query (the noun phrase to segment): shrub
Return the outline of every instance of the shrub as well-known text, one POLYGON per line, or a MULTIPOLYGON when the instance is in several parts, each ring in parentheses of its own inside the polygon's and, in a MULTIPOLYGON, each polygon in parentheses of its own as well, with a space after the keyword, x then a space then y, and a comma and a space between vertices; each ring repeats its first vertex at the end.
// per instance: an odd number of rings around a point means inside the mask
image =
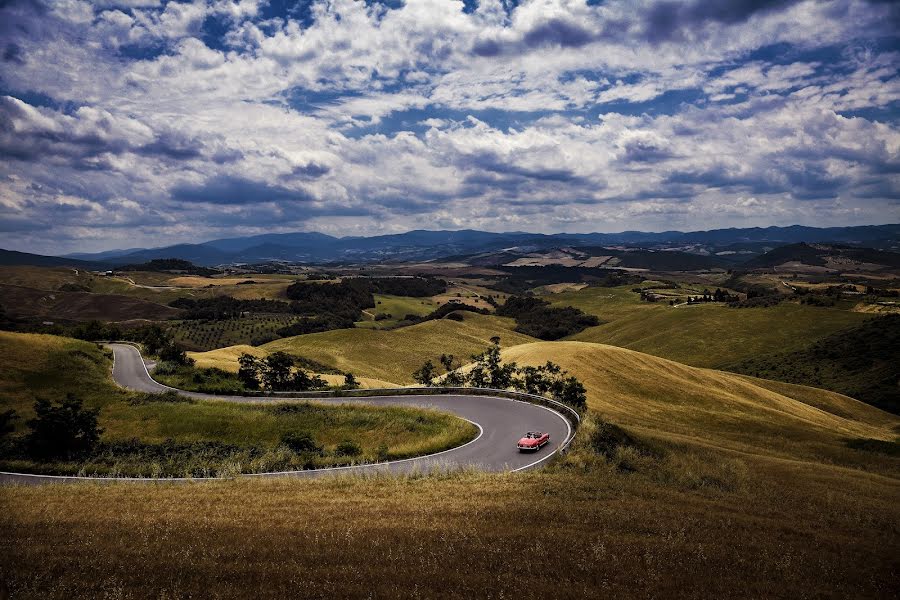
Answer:
POLYGON ((27 422, 31 430, 26 439, 26 447, 30 455, 39 458, 70 458, 87 454, 97 446, 102 430, 98 427, 97 418, 100 409, 84 409, 81 400, 68 393, 65 399, 57 404, 45 399, 38 399, 34 405, 35 417, 27 422))
POLYGON ((352 373, 346 373, 344 380, 343 389, 351 390, 353 389, 357 389, 361 386, 352 373))
POLYGON ((316 443, 314 439, 309 433, 303 432, 291 432, 283 434, 280 442, 296 453, 322 453, 322 446, 316 443))
POLYGON ((338 444, 334 453, 339 456, 356 456, 362 453, 360 446, 356 442, 349 440, 345 440, 338 444))
POLYGON ((590 437, 590 445, 594 452, 608 458, 613 458, 618 448, 625 446, 629 446, 633 447, 637 445, 636 441, 627 432, 617 425, 600 420, 597 420, 596 426, 590 437))
POLYGON ((194 364, 194 361, 187 356, 183 347, 174 342, 169 342, 162 347, 159 353, 159 357, 162 361, 174 363, 178 365, 185 365, 189 366, 194 364))

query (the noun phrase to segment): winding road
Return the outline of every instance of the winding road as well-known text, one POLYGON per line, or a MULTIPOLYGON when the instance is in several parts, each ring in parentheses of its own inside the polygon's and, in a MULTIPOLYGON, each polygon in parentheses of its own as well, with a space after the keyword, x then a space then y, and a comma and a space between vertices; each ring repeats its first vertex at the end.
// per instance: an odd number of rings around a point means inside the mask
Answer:
MULTIPOLYGON (((480 395, 444 395, 386 396, 355 398, 304 398, 224 396, 177 390, 180 394, 194 398, 242 403, 264 403, 310 401, 329 403, 356 403, 431 408, 453 414, 474 423, 479 429, 478 437, 464 445, 432 455, 384 463, 325 469, 244 475, 248 477, 310 477, 349 472, 380 472, 405 473, 464 468, 474 468, 487 471, 518 471, 538 466, 551 457, 570 436, 572 429, 565 417, 550 408, 514 399, 480 395), (535 453, 520 453, 516 447, 517 440, 529 429, 550 432, 551 443, 535 453)), ((136 391, 159 393, 174 389, 152 379, 137 348, 131 345, 114 343, 108 345, 114 353, 113 379, 119 386, 136 391)), ((89 478, 0 473, 0 483, 42 483, 82 481, 89 478)), ((131 481, 159 481, 133 478, 121 478, 131 481)))

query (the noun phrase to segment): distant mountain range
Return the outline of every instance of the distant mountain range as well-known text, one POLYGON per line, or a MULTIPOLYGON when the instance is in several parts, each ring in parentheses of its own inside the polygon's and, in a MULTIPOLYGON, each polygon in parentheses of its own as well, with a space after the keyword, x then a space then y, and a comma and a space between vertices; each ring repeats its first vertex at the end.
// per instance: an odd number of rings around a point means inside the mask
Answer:
POLYGON ((471 257, 510 249, 519 253, 565 247, 616 246, 676 250, 698 255, 715 256, 733 263, 751 259, 777 247, 801 242, 814 243, 835 243, 898 251, 900 247, 900 223, 891 225, 821 228, 800 226, 732 229, 688 232, 670 231, 656 233, 635 231, 615 233, 565 234, 538 234, 523 232, 496 233, 472 230, 448 231, 431 231, 419 230, 398 234, 369 237, 336 237, 314 232, 271 234, 219 239, 197 244, 182 244, 158 248, 117 250, 94 253, 76 253, 61 257, 46 257, 8 251, 0 252, 0 264, 84 265, 120 265, 142 263, 159 258, 179 258, 204 266, 281 261, 324 264, 335 263, 398 262, 471 257))

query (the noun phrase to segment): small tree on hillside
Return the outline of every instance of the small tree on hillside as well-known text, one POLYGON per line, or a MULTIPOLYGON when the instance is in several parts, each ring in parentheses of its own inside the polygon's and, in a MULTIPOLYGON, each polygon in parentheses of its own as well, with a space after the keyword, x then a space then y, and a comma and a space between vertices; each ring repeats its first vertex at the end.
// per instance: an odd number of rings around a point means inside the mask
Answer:
POLYGON ((256 357, 250 354, 244 353, 238 359, 239 364, 238 377, 247 389, 254 390, 258 389, 260 385, 260 376, 263 366, 262 361, 256 357))
POLYGON ((194 364, 194 360, 188 357, 183 347, 173 341, 169 341, 159 350, 159 357, 161 361, 174 363, 180 365, 192 366, 194 364))
POLYGON ((349 372, 345 374, 343 388, 349 390, 357 389, 361 386, 353 374, 349 372))
POLYGON ((26 423, 32 429, 26 439, 26 447, 31 455, 39 458, 48 459, 58 458, 69 459, 86 454, 95 448, 102 433, 97 421, 99 409, 83 409, 82 401, 68 393, 64 401, 58 404, 39 398, 34 405, 35 417, 26 423))
POLYGON ((434 365, 431 360, 427 360, 420 369, 416 370, 413 374, 414 380, 424 386, 432 386, 432 381, 436 375, 436 370, 434 365))
POLYGON ((294 364, 294 358, 290 355, 284 352, 279 351, 268 356, 265 360, 265 368, 262 374, 266 387, 272 390, 281 391, 290 389, 292 381, 292 368, 294 364))
POLYGON ((143 331, 142 341, 145 349, 148 354, 154 355, 158 353, 165 345, 169 343, 169 337, 163 329, 158 325, 151 325, 143 331))
POLYGON ((583 384, 576 378, 572 376, 559 380, 552 388, 552 392, 555 399, 571 406, 581 409, 586 408, 586 390, 583 384))

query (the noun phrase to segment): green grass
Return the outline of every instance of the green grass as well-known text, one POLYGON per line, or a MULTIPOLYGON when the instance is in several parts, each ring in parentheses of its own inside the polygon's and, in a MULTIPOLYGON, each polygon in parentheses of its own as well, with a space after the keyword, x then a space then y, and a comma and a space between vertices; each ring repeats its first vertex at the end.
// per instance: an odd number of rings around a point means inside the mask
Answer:
POLYGON ((352 404, 316 404, 244 405, 217 401, 173 402, 123 391, 110 380, 110 359, 94 344, 52 336, 0 332, 0 352, 5 358, 0 381, 0 410, 15 409, 21 417, 17 424, 20 435, 26 432, 25 421, 33 415, 32 406, 37 397, 57 399, 71 391, 88 407, 100 408, 100 425, 104 430, 102 442, 119 445, 134 440, 149 445, 166 443, 218 445, 220 451, 198 461, 156 465, 144 459, 146 452, 135 457, 100 456, 86 463, 44 464, 6 460, 5 470, 20 468, 33 471, 120 473, 131 475, 184 475, 183 468, 193 472, 251 471, 330 465, 430 453, 454 446, 474 437, 475 428, 467 422, 442 413, 399 407, 374 407, 352 404), (322 456, 292 455, 279 448, 281 436, 290 432, 308 432, 325 448, 322 456), (360 456, 347 457, 335 455, 336 445, 349 438, 363 448, 360 456))
POLYGON ((375 294, 376 307, 366 310, 373 315, 391 315, 390 318, 376 321, 373 317, 366 315, 366 319, 357 323, 358 327, 388 328, 394 326, 408 314, 423 316, 432 312, 438 305, 429 298, 418 298, 375 294))
POLYGON ((814 307, 791 303, 784 303, 770 308, 748 309, 734 309, 718 304, 693 305, 674 308, 665 304, 641 302, 638 294, 630 292, 630 287, 613 288, 588 288, 575 292, 566 292, 546 297, 556 306, 572 305, 607 322, 575 335, 568 339, 608 344, 640 351, 695 366, 720 367, 748 358, 777 351, 795 350, 835 332, 860 323, 868 317, 863 314, 838 309, 814 307))
POLYGON ((872 317, 861 324, 835 333, 795 351, 774 353, 742 360, 727 366, 728 370, 759 377, 835 390, 896 414, 900 411, 900 315, 892 314, 879 317, 872 317))

